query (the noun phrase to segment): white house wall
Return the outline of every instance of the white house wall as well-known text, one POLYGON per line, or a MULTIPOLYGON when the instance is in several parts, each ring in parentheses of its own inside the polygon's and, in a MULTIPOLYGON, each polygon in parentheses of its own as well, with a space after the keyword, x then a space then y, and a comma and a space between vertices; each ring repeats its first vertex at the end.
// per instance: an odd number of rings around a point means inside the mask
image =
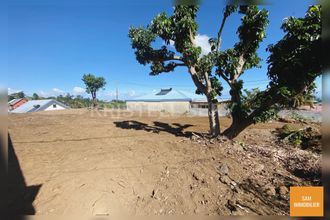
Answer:
POLYGON ((127 110, 134 111, 142 111, 146 112, 147 111, 164 111, 170 113, 181 114, 188 113, 190 110, 190 102, 188 101, 183 101, 169 102, 171 101, 165 102, 143 102, 139 101, 139 102, 130 101, 126 103, 127 106, 127 110))
POLYGON ((61 110, 64 110, 65 108, 61 106, 56 104, 56 108, 53 107, 53 104, 49 106, 49 107, 44 110, 45 111, 61 110))

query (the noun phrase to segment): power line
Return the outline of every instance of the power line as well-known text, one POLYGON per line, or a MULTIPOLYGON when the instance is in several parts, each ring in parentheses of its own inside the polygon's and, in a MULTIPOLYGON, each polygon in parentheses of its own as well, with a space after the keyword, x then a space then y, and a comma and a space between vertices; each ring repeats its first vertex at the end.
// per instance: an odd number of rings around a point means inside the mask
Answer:
MULTIPOLYGON (((147 87, 166 87, 170 86, 175 87, 185 87, 190 88, 196 86, 193 84, 189 85, 183 84, 146 84, 142 83, 126 82, 122 82, 119 84, 133 85, 147 87)), ((244 85, 248 84, 249 85, 259 85, 261 84, 257 82, 267 82, 267 83, 271 80, 249 80, 247 81, 243 81, 244 85)))

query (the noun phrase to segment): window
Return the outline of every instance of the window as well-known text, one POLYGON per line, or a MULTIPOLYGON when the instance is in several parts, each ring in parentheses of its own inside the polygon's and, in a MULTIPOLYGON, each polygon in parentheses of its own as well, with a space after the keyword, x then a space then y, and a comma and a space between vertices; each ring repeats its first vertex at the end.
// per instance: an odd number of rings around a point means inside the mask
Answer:
POLYGON ((208 108, 208 104, 206 103, 192 103, 191 106, 191 108, 204 108, 202 109, 207 108, 208 108))
POLYGON ((160 89, 162 90, 155 95, 165 95, 169 93, 172 89, 172 88, 168 89, 160 89))
POLYGON ((53 104, 53 108, 56 108, 57 107, 56 104, 53 104))

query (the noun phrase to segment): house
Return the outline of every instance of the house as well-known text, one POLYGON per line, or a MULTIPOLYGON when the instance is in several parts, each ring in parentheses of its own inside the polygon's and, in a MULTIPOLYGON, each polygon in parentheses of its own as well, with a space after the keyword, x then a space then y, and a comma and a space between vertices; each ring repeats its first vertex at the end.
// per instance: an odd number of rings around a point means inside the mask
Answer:
POLYGON ((27 113, 34 112, 45 111, 58 110, 69 109, 69 107, 60 102, 57 101, 52 99, 48 99, 44 100, 33 100, 29 101, 10 112, 13 113, 27 113))
MULTIPOLYGON (((179 114, 189 113, 195 115, 207 115, 208 113, 207 109, 208 105, 207 100, 205 96, 174 89, 170 88, 166 89, 161 89, 160 91, 149 94, 133 99, 126 101, 127 110, 134 111, 155 111, 172 113, 179 114)), ((221 116, 226 115, 225 109, 219 112, 221 116)))
POLYGON ((28 100, 24 98, 18 98, 16 99, 12 99, 12 100, 8 102, 8 107, 10 111, 11 111, 17 108, 27 102, 28 100))

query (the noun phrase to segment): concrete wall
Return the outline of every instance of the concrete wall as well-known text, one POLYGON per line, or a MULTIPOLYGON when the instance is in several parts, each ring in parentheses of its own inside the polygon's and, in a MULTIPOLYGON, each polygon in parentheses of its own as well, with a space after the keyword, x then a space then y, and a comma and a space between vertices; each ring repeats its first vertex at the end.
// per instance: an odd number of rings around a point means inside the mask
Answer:
POLYGON ((188 113, 190 110, 190 102, 186 101, 166 102, 138 102, 130 101, 126 103, 127 106, 127 110, 134 111, 164 111, 170 113, 181 114, 188 113))
MULTIPOLYGON (((206 108, 191 108, 189 112, 191 115, 202 116, 208 116, 208 109, 206 108)), ((228 109, 227 108, 227 104, 223 103, 219 103, 218 106, 218 112, 220 117, 228 116, 230 113, 228 109)))
MULTIPOLYGON (((126 103, 127 107, 127 110, 134 111, 140 111, 144 112, 153 111, 157 111, 159 112, 164 111, 169 113, 182 114, 187 113, 192 115, 203 116, 207 116, 208 114, 208 109, 206 108, 199 108, 195 106, 199 106, 197 105, 193 105, 194 107, 191 107, 191 103, 187 101, 171 102, 138 102, 130 101, 126 103)), ((227 116, 229 113, 226 103, 219 103, 218 106, 218 111, 220 116, 227 116)))
POLYGON ((47 108, 43 111, 46 111, 59 110, 63 110, 66 109, 61 106, 56 104, 56 107, 53 106, 53 104, 51 105, 47 108))

